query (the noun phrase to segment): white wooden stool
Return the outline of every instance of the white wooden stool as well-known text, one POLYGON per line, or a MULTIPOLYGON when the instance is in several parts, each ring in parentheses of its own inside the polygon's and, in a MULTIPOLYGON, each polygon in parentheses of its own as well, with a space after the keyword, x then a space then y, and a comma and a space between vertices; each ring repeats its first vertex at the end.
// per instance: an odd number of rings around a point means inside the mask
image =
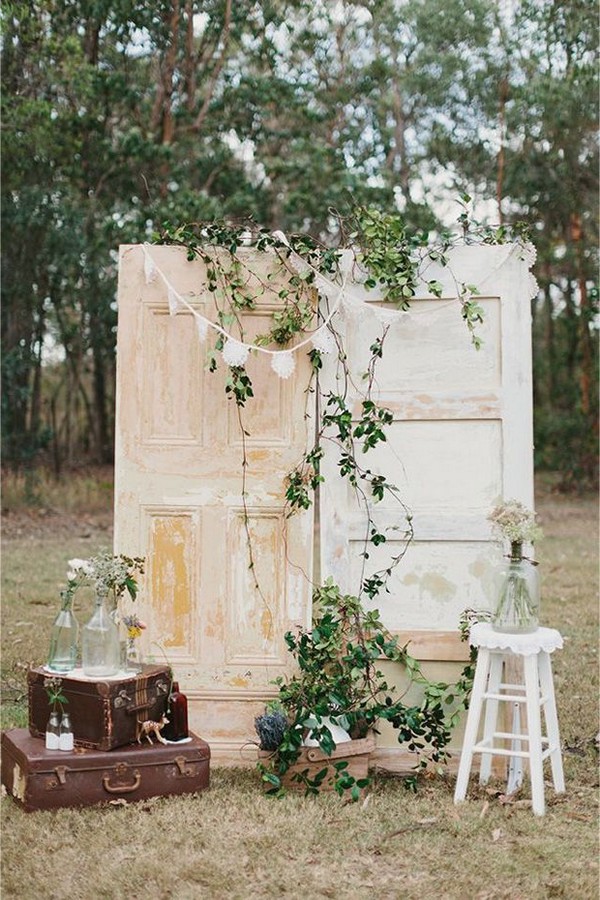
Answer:
POLYGON ((478 648, 478 657, 471 700, 469 708, 454 798, 455 803, 464 802, 474 753, 481 754, 480 783, 486 784, 491 774, 492 756, 520 757, 529 761, 533 811, 537 816, 545 813, 543 761, 550 757, 554 788, 557 793, 565 791, 559 731, 550 658, 550 653, 563 647, 562 635, 556 629, 540 628, 529 634, 506 634, 494 631, 489 623, 477 623, 470 630, 470 644, 478 648), (527 734, 496 731, 499 702, 524 703, 526 707, 527 734), (513 654, 523 658, 524 684, 502 683, 503 664, 513 654), (477 741, 480 720, 485 700, 486 706, 482 740, 477 741), (547 736, 542 736, 540 710, 543 706, 547 736), (498 740, 513 741, 513 748, 507 749, 494 743, 498 740), (515 741, 528 741, 528 750, 514 749, 515 741))

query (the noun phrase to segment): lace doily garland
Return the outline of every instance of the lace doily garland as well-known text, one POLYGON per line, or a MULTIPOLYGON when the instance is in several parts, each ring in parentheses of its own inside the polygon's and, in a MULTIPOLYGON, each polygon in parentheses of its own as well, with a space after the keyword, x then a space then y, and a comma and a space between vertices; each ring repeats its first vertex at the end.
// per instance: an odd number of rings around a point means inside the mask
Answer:
MULTIPOLYGON (((321 353, 333 353, 336 348, 335 340, 327 327, 335 315, 359 323, 365 316, 374 316, 381 325, 388 327, 402 320, 410 319, 412 314, 404 310, 384 308, 375 303, 367 302, 347 287, 347 280, 351 272, 344 270, 341 284, 335 283, 293 251, 289 254, 289 262, 293 269, 301 274, 313 271, 314 285, 321 296, 326 298, 330 305, 328 315, 317 330, 291 348, 284 350, 274 350, 237 340, 215 323, 207 319, 195 310, 190 302, 179 293, 152 257, 149 244, 143 244, 145 282, 149 284, 160 278, 167 290, 169 314, 174 316, 181 312, 190 312, 194 316, 199 340, 206 340, 209 328, 219 332, 225 339, 222 355, 224 362, 230 366, 244 366, 250 351, 271 355, 271 368, 281 379, 289 378, 296 366, 291 354, 310 344, 321 353)), ((535 263, 536 251, 531 243, 519 244, 510 244, 499 262, 480 282, 479 287, 492 278, 514 252, 518 252, 521 259, 529 269, 535 263)), ((527 275, 528 299, 533 299, 540 289, 535 278, 530 271, 527 275)), ((281 232, 274 232, 274 236, 289 246, 286 236, 281 232)), ((438 303, 426 311, 434 316, 441 309, 438 303)))

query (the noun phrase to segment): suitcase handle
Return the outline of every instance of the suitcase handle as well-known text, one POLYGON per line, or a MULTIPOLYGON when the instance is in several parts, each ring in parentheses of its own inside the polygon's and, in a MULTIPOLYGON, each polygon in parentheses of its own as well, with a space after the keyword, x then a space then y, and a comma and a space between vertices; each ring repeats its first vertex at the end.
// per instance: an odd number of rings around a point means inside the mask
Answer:
POLYGON ((138 769, 133 771, 134 779, 133 784, 127 785, 118 784, 112 785, 110 783, 110 774, 104 774, 102 780, 103 786, 106 791, 110 793, 129 793, 137 790, 141 782, 141 775, 138 769))

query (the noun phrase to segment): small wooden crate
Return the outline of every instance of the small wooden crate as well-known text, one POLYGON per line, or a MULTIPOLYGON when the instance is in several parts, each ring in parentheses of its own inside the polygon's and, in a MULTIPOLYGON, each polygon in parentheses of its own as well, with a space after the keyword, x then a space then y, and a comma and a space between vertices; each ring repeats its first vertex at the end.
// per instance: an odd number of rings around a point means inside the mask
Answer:
MULTIPOLYGON (((363 739, 348 741, 338 744, 330 755, 325 754, 319 747, 305 747, 301 750, 299 759, 295 762, 281 778, 282 786, 287 789, 305 791, 305 783, 293 779, 293 774, 305 772, 310 779, 327 766, 329 770, 320 787, 320 791, 333 791, 336 773, 333 763, 348 761, 346 772, 357 780, 368 777, 370 755, 375 749, 376 744, 374 736, 370 735, 363 739)), ((274 752, 259 750, 258 755, 259 760, 266 764, 274 756, 274 752)), ((265 782, 265 790, 270 786, 265 782)))

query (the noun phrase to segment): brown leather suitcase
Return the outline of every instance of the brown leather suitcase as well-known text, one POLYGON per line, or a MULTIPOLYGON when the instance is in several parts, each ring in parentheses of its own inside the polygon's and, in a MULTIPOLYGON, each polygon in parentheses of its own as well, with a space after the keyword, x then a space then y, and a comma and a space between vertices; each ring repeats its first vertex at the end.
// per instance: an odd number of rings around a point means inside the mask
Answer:
POLYGON ((61 689, 68 702, 64 709, 69 713, 76 746, 107 751, 136 741, 139 722, 151 719, 158 721, 166 710, 171 682, 170 672, 168 666, 146 665, 138 675, 133 674, 119 679, 83 680, 77 676, 77 672, 64 676, 54 676, 43 667, 31 668, 28 674, 29 708, 29 729, 32 736, 44 737, 50 713, 48 695, 45 688, 45 679, 61 677, 61 689))
POLYGON ((31 736, 27 729, 12 729, 2 733, 1 780, 7 791, 25 811, 49 810, 66 807, 84 807, 122 799, 131 802, 158 796, 178 795, 197 792, 209 787, 210 748, 206 742, 190 733, 190 741, 164 744, 137 743, 108 753, 81 747, 69 752, 45 750, 45 741, 31 736))

